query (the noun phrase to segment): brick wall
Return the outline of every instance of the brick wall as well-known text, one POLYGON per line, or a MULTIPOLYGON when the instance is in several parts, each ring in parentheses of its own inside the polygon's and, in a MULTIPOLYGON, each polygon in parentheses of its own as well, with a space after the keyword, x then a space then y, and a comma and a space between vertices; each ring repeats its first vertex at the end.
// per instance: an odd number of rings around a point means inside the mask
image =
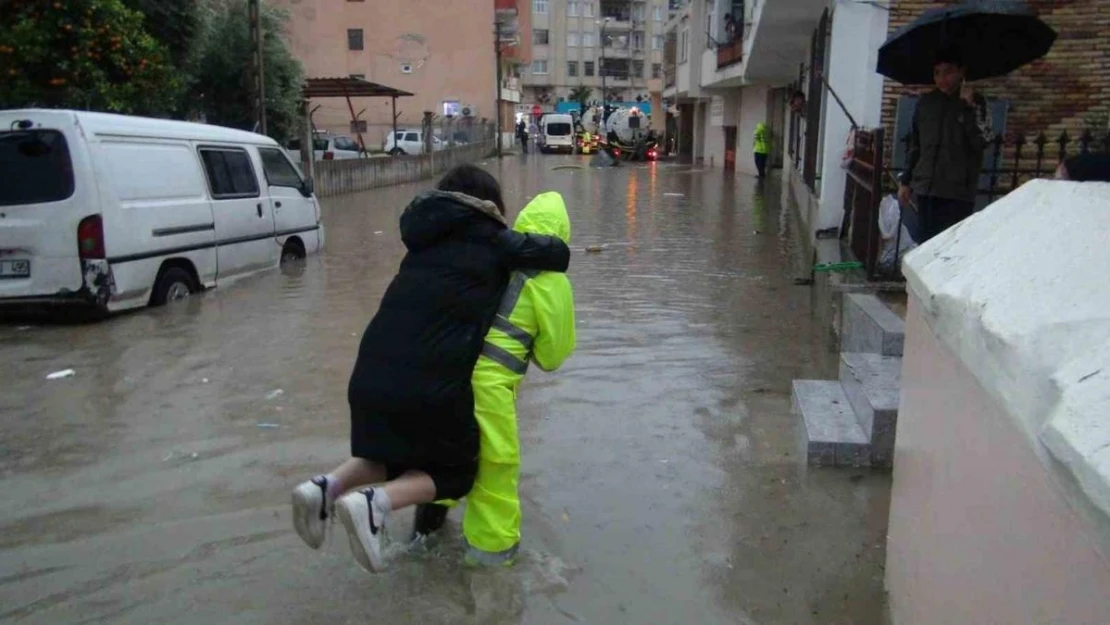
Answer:
MULTIPOLYGON (((1054 141, 1065 129, 1071 137, 1078 137, 1086 128, 1104 137, 1108 129, 1110 110, 1110 0, 1027 0, 1027 5, 1057 31, 1058 37, 1049 53, 1041 59, 1007 76, 975 83, 974 87, 987 97, 1009 99, 1011 104, 1006 125, 1008 144, 1017 132, 1031 139, 1043 131, 1054 141)), ((956 3, 955 1, 891 0, 890 32, 910 22, 927 9, 956 3)), ((883 122, 887 138, 886 153, 889 159, 898 96, 922 91, 887 80, 884 87, 883 122)), ((1045 152, 1047 160, 1055 161, 1059 146, 1051 142, 1045 152)), ((1026 156, 1035 152, 1034 146, 1023 151, 1026 156)), ((1076 152, 1079 145, 1073 144, 1068 153, 1076 152)))

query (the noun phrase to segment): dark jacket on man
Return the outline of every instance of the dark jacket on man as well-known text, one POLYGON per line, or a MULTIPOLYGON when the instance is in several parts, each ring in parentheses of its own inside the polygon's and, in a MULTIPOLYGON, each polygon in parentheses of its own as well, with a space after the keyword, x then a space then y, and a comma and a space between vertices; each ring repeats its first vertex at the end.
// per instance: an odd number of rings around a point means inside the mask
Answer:
POLYGON ((941 198, 973 203, 976 195, 984 151, 990 140, 990 121, 985 99, 976 95, 977 107, 971 107, 957 95, 950 96, 937 89, 920 97, 914 113, 907 160, 907 169, 900 181, 910 186, 916 196, 941 198))
POLYGON ((467 464, 477 458, 479 439, 470 380, 512 269, 567 271, 570 252, 565 243, 555 237, 522 234, 510 230, 494 204, 458 193, 434 191, 416 197, 400 218, 401 237, 408 251, 362 338, 348 390, 352 427, 352 455, 383 463, 409 466, 467 464))

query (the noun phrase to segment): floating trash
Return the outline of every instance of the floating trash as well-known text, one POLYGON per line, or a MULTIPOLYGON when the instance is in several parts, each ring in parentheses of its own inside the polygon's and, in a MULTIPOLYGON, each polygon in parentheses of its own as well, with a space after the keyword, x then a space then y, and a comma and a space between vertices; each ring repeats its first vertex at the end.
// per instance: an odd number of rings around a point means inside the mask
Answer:
POLYGON ((682 193, 667 192, 663 194, 666 197, 683 197, 686 195, 682 193))
POLYGON ((277 398, 284 394, 283 389, 275 389, 266 395, 266 400, 272 400, 277 398))
POLYGON ((47 380, 57 380, 66 378, 73 377, 76 373, 74 369, 65 369, 48 374, 46 377, 47 380))
POLYGON ((272 429, 281 428, 280 424, 274 423, 256 423, 257 427, 263 429, 272 429))

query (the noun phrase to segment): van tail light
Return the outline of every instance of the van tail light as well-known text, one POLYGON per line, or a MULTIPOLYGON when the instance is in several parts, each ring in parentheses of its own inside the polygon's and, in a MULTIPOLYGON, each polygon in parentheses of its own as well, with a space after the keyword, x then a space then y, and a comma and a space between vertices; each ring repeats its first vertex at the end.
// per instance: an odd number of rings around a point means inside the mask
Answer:
POLYGON ((102 219, 100 215, 91 215, 81 220, 77 230, 77 239, 79 256, 82 260, 93 259, 106 259, 102 219))
POLYGON ((323 160, 334 160, 334 153, 330 151, 325 151, 323 154, 323 160))

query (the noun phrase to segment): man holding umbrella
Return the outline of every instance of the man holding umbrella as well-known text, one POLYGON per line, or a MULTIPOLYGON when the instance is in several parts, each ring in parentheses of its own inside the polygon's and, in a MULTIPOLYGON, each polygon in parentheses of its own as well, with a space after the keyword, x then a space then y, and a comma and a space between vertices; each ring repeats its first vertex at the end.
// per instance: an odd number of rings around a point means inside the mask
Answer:
POLYGON ((907 85, 933 85, 937 88, 921 97, 915 110, 906 171, 900 181, 899 198, 903 204, 911 204, 911 196, 915 196, 922 229, 919 239, 925 241, 972 214, 984 150, 993 138, 985 99, 976 95, 963 83, 1002 76, 1047 54, 1057 34, 1023 3, 1015 0, 966 0, 958 4, 927 10, 914 21, 893 33, 879 50, 877 72, 907 85))
POLYGON ((972 215, 985 148, 993 138, 990 118, 984 98, 965 84, 966 70, 958 49, 951 47, 936 54, 933 72, 936 89, 921 96, 914 113, 906 169, 900 180, 899 199, 904 206, 911 203, 911 195, 915 196, 921 227, 920 240, 925 241, 972 215))

